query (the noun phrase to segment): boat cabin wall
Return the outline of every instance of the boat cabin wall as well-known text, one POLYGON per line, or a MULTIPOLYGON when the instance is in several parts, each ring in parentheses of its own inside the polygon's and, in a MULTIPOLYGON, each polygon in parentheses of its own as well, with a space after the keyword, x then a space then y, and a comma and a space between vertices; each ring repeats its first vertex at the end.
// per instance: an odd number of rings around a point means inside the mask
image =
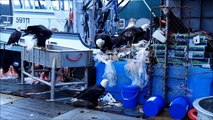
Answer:
MULTIPOLYGON (((3 5, 1 3, 0 5, 5 7, 9 10, 11 10, 11 12, 6 14, 7 13, 0 13, 1 17, 1 22, 3 18, 3 21, 1 25, 2 26, 9 28, 16 28, 17 26, 21 26, 21 29, 25 29, 27 26, 32 25, 36 25, 41 24, 51 29, 55 28, 53 29, 63 32, 67 32, 65 31, 66 23, 68 22, 70 10, 72 9, 72 0, 23 0, 8 0, 10 1, 3 5)), ((0 11, 4 11, 5 10, 0 10, 0 11)))

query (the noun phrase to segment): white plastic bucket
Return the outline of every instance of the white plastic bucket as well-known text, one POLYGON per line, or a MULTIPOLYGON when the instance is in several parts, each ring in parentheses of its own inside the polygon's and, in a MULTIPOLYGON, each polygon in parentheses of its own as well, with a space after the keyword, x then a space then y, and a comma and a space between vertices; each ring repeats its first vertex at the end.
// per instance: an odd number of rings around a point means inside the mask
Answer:
POLYGON ((152 37, 158 40, 163 43, 165 43, 166 39, 166 37, 164 36, 162 31, 158 29, 158 30, 155 31, 152 35, 152 37))

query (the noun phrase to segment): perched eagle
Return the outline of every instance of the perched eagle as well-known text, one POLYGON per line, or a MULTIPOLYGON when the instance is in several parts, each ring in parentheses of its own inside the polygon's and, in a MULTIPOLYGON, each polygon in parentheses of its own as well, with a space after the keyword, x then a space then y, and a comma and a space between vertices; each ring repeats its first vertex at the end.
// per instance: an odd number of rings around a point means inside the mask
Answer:
POLYGON ((126 29, 118 35, 125 39, 125 42, 129 42, 129 44, 136 43, 143 39, 148 39, 144 36, 148 33, 146 32, 150 32, 148 30, 149 26, 150 28, 149 24, 145 24, 140 27, 137 27, 133 26, 126 29))
POLYGON ((78 94, 73 98, 71 100, 75 106, 82 106, 80 101, 82 100, 86 102, 88 102, 89 106, 91 104, 92 107, 94 107, 98 106, 98 98, 101 97, 99 96, 103 94, 107 85, 109 81, 110 80, 104 79, 103 79, 100 84, 101 85, 96 85, 89 87, 78 94))
POLYGON ((25 36, 29 34, 33 34, 35 36, 32 38, 37 40, 36 42, 38 47, 45 48, 45 44, 47 39, 49 39, 52 35, 52 31, 45 27, 46 26, 40 25, 36 25, 32 26, 28 26, 26 30, 24 30, 25 34, 22 36, 25 36))
POLYGON ((13 44, 17 44, 20 39, 22 34, 21 31, 20 26, 18 26, 16 30, 11 34, 7 43, 6 44, 8 45, 13 44))
POLYGON ((132 43, 136 43, 140 41, 141 40, 145 39, 145 40, 149 41, 149 33, 150 33, 148 29, 150 28, 149 24, 145 24, 140 27, 138 27, 132 26, 127 28, 117 36, 111 36, 108 34, 104 33, 100 33, 95 36, 95 42, 97 47, 101 49, 100 50, 104 52, 108 50, 113 50, 111 49, 117 48, 123 45, 127 45, 129 42, 130 46, 132 43))
POLYGON ((137 43, 142 40, 146 40, 149 41, 150 32, 148 28, 149 28, 149 24, 145 24, 140 27, 136 27, 133 25, 132 27, 131 25, 128 27, 122 32, 117 36, 113 36, 111 37, 113 45, 114 46, 111 48, 115 49, 113 48, 118 48, 124 45, 129 45, 127 44, 131 45, 133 43, 137 43))
POLYGON ((110 35, 105 33, 100 33, 96 35, 95 38, 96 42, 95 40, 96 46, 97 47, 102 51, 104 52, 108 50, 112 50, 113 44, 112 40, 110 35))

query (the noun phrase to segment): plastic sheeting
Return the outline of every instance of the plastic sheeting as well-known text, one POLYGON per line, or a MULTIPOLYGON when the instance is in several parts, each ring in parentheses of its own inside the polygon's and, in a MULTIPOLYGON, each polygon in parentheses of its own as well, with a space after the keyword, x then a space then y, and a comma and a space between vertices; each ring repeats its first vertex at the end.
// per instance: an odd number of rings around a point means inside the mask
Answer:
POLYGON ((111 60, 111 56, 109 56, 105 54, 97 54, 94 59, 98 61, 98 62, 102 62, 105 63, 105 69, 104 73, 102 77, 104 79, 108 79, 109 81, 109 82, 108 86, 111 87, 115 86, 116 84, 117 77, 116 75, 116 71, 114 66, 112 62, 114 61, 111 60))
POLYGON ((146 71, 145 60, 147 55, 147 51, 146 53, 145 49, 140 49, 137 53, 136 58, 134 59, 130 59, 128 60, 126 65, 125 66, 125 70, 128 77, 129 75, 129 77, 132 81, 132 85, 136 85, 142 88, 143 88, 147 85, 148 81, 148 76, 146 71))

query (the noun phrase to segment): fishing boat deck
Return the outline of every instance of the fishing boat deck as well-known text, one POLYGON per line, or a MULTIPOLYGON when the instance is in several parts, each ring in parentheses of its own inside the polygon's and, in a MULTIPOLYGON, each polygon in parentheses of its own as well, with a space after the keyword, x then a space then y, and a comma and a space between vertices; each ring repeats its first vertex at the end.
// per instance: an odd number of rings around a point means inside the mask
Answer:
MULTIPOLYGON (((104 106, 100 104, 100 108, 94 110, 85 108, 78 108, 71 105, 68 99, 66 99, 61 101, 49 102, 45 99, 49 98, 49 94, 27 95, 27 93, 32 92, 37 93, 35 92, 40 92, 49 90, 49 86, 42 84, 37 84, 33 85, 29 84, 18 84, 20 81, 20 79, 0 79, 0 96, 1 100, 0 111, 0 120, 22 120, 27 119, 27 120, 31 119, 38 120, 47 120, 51 119, 58 120, 64 119, 63 120, 73 119, 74 120, 90 119, 111 120, 109 119, 116 120, 126 120, 149 119, 155 120, 166 119, 171 119, 168 114, 167 109, 164 110, 159 116, 151 118, 147 118, 142 112, 138 112, 138 109, 126 109, 122 107, 104 106)), ((58 91, 56 98, 59 97, 71 97, 76 93, 69 90, 58 91)))

